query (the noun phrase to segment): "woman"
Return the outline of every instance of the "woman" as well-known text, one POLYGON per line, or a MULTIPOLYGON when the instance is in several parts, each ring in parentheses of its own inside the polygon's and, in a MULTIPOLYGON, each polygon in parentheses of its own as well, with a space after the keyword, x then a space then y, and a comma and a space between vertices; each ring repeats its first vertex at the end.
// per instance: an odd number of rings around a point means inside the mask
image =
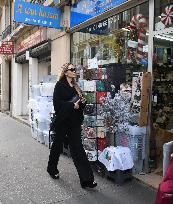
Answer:
POLYGON ((81 135, 81 125, 83 121, 83 110, 85 106, 86 102, 85 98, 82 95, 81 89, 80 89, 75 80, 76 76, 76 69, 73 64, 67 62, 62 68, 62 73, 59 80, 56 85, 54 90, 53 101, 55 111, 56 115, 56 128, 55 126, 56 135, 51 148, 48 164, 47 171, 53 179, 59 179, 59 172, 57 168, 58 163, 60 155, 63 149, 63 142, 66 136, 68 137, 69 146, 72 158, 77 170, 80 179, 81 187, 84 188, 88 187, 93 188, 97 186, 97 184, 94 180, 94 176, 89 162, 82 144, 81 135))

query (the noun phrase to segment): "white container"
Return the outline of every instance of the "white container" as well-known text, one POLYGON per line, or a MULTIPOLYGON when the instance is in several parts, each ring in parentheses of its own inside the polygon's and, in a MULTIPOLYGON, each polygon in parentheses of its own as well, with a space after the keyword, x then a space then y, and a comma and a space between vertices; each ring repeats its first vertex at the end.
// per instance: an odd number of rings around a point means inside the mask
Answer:
POLYGON ((54 89, 55 85, 55 83, 42 83, 44 84, 40 85, 40 90, 41 96, 53 96, 54 89))
POLYGON ((43 131, 39 129, 37 129, 37 138, 38 142, 41 142, 39 143, 44 144, 44 140, 43 131))
POLYGON ((44 140, 44 144, 47 146, 49 146, 49 131, 43 131, 44 140))
POLYGON ((34 124, 35 123, 31 123, 31 134, 34 139, 37 139, 37 133, 36 128, 34 124))

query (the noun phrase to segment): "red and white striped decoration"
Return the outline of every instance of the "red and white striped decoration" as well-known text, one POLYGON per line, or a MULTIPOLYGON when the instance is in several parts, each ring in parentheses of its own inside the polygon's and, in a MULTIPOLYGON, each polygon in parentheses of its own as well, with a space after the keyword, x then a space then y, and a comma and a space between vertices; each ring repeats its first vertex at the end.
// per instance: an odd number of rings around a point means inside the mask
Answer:
POLYGON ((137 56, 138 60, 137 58, 138 64, 144 56, 143 49, 143 47, 145 44, 146 30, 147 22, 145 17, 141 14, 138 14, 134 16, 133 17, 130 23, 130 29, 134 29, 136 30, 137 28, 138 32, 138 47, 137 56))
POLYGON ((169 5, 171 6, 166 6, 166 7, 161 15, 161 20, 164 25, 169 25, 173 24, 173 5, 169 5))

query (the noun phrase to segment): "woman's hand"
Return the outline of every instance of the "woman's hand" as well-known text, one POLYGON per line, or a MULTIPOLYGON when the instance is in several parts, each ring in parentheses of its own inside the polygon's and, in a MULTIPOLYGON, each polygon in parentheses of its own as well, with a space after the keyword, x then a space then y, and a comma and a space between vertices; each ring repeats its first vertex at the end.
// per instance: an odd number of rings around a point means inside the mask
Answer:
POLYGON ((79 105, 80 99, 78 101, 74 103, 74 109, 79 109, 79 105))
POLYGON ((171 155, 171 158, 173 158, 173 152, 171 155))
POLYGON ((83 96, 80 100, 82 104, 83 102, 83 105, 86 101, 86 100, 83 96))

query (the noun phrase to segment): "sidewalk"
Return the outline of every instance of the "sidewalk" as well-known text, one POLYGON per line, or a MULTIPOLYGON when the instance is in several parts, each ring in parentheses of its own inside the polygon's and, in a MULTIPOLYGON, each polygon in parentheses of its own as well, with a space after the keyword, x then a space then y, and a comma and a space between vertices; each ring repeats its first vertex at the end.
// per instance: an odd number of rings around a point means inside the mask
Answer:
MULTIPOLYGON (((150 174, 139 175, 141 174, 135 175, 134 174, 134 178, 143 183, 146 185, 147 185, 155 189, 158 189, 158 187, 161 182, 163 178, 163 177, 154 173, 148 173, 150 174)), ((12 117, 16 120, 30 127, 30 125, 29 120, 27 116, 19 116, 17 117, 12 117)))
POLYGON ((0 113, 0 167, 0 203, 5 204, 51 204, 55 203, 70 204, 109 204, 154 204, 156 192, 152 189, 135 180, 129 182, 122 186, 118 187, 113 182, 95 175, 96 180, 98 183, 98 187, 93 190, 85 190, 80 187, 79 181, 76 170, 71 159, 65 156, 61 156, 59 165, 60 175, 60 179, 55 181, 50 178, 46 171, 47 161, 48 161, 49 149, 45 146, 40 144, 31 137, 30 128, 14 120, 8 116, 0 113))

